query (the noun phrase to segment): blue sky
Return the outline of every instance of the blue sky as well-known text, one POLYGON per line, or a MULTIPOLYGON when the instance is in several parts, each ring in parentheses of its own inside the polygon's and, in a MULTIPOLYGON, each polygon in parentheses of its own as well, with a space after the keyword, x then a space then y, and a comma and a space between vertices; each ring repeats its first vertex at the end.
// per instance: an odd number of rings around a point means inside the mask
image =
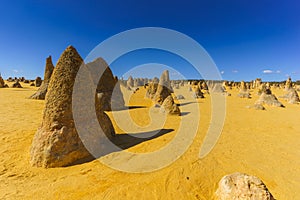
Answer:
MULTIPOLYGON (((83 1, 11 1, 1 2, 0 13, 0 71, 5 78, 9 76, 24 76, 30 78, 43 75, 46 56, 51 55, 55 64, 61 53, 69 45, 73 45, 84 59, 90 51, 101 42, 111 36, 123 31, 134 28, 151 26, 169 28, 183 33, 194 39, 203 46, 210 55, 222 73, 223 79, 234 80, 250 80, 260 76, 264 80, 284 80, 289 75, 295 80, 300 80, 300 24, 299 17, 300 3, 296 0, 279 1, 269 0, 205 0, 183 1, 175 0, 171 1, 146 0, 142 1, 132 0, 125 1, 119 0, 83 1)), ((112 67, 113 72, 120 77, 126 72, 125 67, 129 68, 142 64, 141 62, 152 63, 156 62, 174 67, 179 71, 185 71, 185 78, 198 78, 197 74, 182 65, 175 66, 180 58, 173 58, 157 51, 157 57, 154 50, 149 57, 146 53, 137 53, 125 62, 117 61, 112 67), (167 57, 166 63, 161 62, 167 57)))

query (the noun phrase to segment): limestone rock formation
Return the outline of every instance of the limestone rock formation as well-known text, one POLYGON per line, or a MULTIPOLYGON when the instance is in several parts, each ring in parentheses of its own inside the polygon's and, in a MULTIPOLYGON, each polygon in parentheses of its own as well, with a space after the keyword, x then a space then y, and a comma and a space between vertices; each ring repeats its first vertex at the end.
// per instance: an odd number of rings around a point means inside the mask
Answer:
POLYGON ((201 82, 199 82, 201 86, 201 89, 204 90, 208 90, 208 87, 205 81, 201 82))
POLYGON ((148 87, 146 93, 146 97, 151 98, 149 99, 154 99, 158 86, 158 83, 156 82, 150 82, 148 85, 148 87))
POLYGON ((285 87, 286 92, 287 91, 291 89, 292 87, 292 81, 290 77, 286 80, 285 87))
POLYGON ((127 89, 131 90, 134 86, 134 80, 131 75, 130 77, 129 75, 127 82, 126 86, 127 84, 127 89))
MULTIPOLYGON (((99 70, 101 75, 101 77, 93 77, 93 81, 98 81, 98 83, 94 82, 97 86, 96 90, 99 101, 100 110, 103 111, 108 111, 117 110, 121 109, 125 107, 125 102, 120 88, 120 84, 117 78, 118 77, 114 77, 112 72, 107 63, 101 58, 97 58, 96 60, 85 65, 91 70, 91 72, 94 70, 99 70)), ((92 76, 99 74, 97 73, 92 73, 92 76)))
POLYGON ((72 110, 72 91, 76 75, 83 61, 77 52, 73 47, 69 46, 60 57, 49 84, 42 124, 40 128, 37 131, 34 137, 31 149, 31 165, 39 167, 59 167, 68 165, 80 159, 86 158, 90 155, 83 145, 78 135, 73 121, 72 110))
POLYGON ((277 97, 273 94, 272 93, 270 89, 271 88, 266 87, 262 87, 261 93, 262 92, 259 98, 256 102, 255 104, 260 104, 264 105, 264 104, 277 107, 284 107, 282 103, 278 101, 277 97))
POLYGON ((247 108, 258 110, 266 110, 264 106, 263 105, 259 103, 256 103, 252 106, 247 106, 247 108))
POLYGON ((156 93, 154 99, 154 101, 160 105, 162 105, 163 102, 173 91, 170 84, 169 71, 167 70, 165 70, 162 74, 159 80, 159 82, 156 93))
POLYGON ((297 92, 294 88, 290 88, 288 91, 288 92, 284 97, 287 101, 287 102, 291 104, 295 104, 300 103, 300 101, 299 96, 297 92))
POLYGON ((12 86, 14 88, 22 88, 21 84, 20 83, 18 79, 12 86))
MULTIPOLYGON (((48 88, 45 101, 45 107, 42 124, 35 134, 32 145, 30 154, 31 157, 30 162, 32 166, 43 167, 60 167, 69 165, 80 160, 92 157, 85 147, 80 139, 75 126, 72 111, 72 95, 74 82, 78 71, 83 62, 82 59, 74 47, 69 46, 61 55, 53 72, 48 88)), ((115 134, 109 119, 104 112, 97 112, 98 121, 102 122, 100 125, 106 134, 115 134)))
POLYGON ((249 86, 247 87, 244 81, 241 81, 239 95, 238 93, 238 97, 243 98, 251 98, 250 94, 248 90, 249 86))
POLYGON ((6 85, 1 75, 0 76, 0 88, 6 88, 8 87, 7 83, 6 85))
POLYGON ((178 100, 182 100, 186 98, 182 95, 180 94, 176 96, 177 101, 178 100))
POLYGON ((35 80, 35 85, 36 87, 40 87, 43 81, 42 81, 41 77, 37 77, 35 80))
POLYGON ((218 200, 248 200, 246 199, 252 200, 250 199, 257 200, 275 200, 275 199, 269 191, 265 184, 258 178, 257 177, 241 173, 233 173, 222 178, 219 183, 219 186, 216 192, 216 196, 218 200))
POLYGON ((260 87, 262 83, 262 79, 260 78, 256 78, 256 80, 254 82, 254 86, 255 88, 259 88, 260 87))
POLYGON ((192 93, 193 93, 192 96, 197 99, 198 98, 204 98, 204 96, 200 88, 198 83, 193 82, 191 85, 192 93))
MULTIPOLYGON (((44 75, 44 81, 43 81, 41 86, 40 87, 37 91, 38 92, 34 93, 32 96, 28 97, 32 99, 37 99, 44 100, 48 89, 48 87, 52 73, 53 73, 54 68, 51 57, 50 55, 46 60, 46 63, 44 75)), ((33 85, 34 87, 34 84, 33 85)))
POLYGON ((179 107, 175 104, 173 97, 170 95, 166 98, 165 98, 161 106, 160 110, 161 112, 173 115, 180 115, 180 111, 179 107))

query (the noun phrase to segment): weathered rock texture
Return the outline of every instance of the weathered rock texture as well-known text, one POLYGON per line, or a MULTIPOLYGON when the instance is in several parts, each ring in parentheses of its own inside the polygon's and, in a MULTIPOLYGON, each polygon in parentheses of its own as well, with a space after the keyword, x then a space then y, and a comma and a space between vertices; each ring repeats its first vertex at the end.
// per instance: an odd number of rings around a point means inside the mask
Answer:
POLYGON ((35 80, 35 85, 36 87, 40 87, 43 81, 42 81, 41 77, 37 77, 35 80))
POLYGON ((54 66, 52 62, 51 56, 50 56, 46 59, 46 63, 44 75, 44 82, 43 80, 41 87, 37 90, 38 91, 31 96, 29 97, 32 99, 37 99, 44 100, 47 92, 48 91, 48 87, 54 68, 54 66))
POLYGON ((157 104, 162 105, 163 102, 173 91, 170 84, 169 71, 167 70, 165 70, 162 74, 160 78, 159 83, 157 87, 157 90, 155 95, 154 100, 157 104))
POLYGON ((201 90, 199 84, 197 82, 193 82, 191 85, 192 92, 192 96, 195 98, 204 98, 204 95, 201 90))
MULTIPOLYGON (((32 166, 43 167, 58 167, 67 166, 86 158, 93 158, 86 149, 80 139, 75 126, 72 111, 72 93, 76 75, 83 61, 82 59, 74 47, 69 46, 60 57, 54 70, 48 87, 48 90, 45 101, 45 107, 42 124, 35 134, 31 149, 31 157, 30 161, 32 166)), ((97 105, 97 97, 96 100, 96 108, 98 120, 102 129, 104 130, 105 134, 113 134, 114 132, 110 121, 104 112, 100 112, 97 105)))
POLYGON ((149 99, 154 99, 158 86, 158 83, 154 82, 150 82, 148 85, 148 87, 146 93, 146 97, 151 98, 149 99))
POLYGON ((262 87, 261 93, 262 92, 259 98, 256 102, 255 104, 260 104, 264 105, 264 104, 277 107, 284 107, 282 103, 278 101, 277 97, 273 94, 272 93, 270 89, 271 88, 266 87, 262 87))
MULTIPOLYGON (((113 76, 113 74, 111 70, 105 61, 101 58, 97 58, 97 59, 90 63, 86 64, 86 66, 92 70, 99 70, 102 72, 101 75, 100 80, 99 77, 93 77, 93 80, 99 80, 97 84, 97 90, 96 88, 97 95, 99 102, 99 109, 102 111, 106 111, 117 110, 121 109, 125 107, 125 102, 120 88, 120 84, 117 78, 113 76)), ((95 74, 99 74, 97 73, 92 73, 92 77, 95 74)))
POLYGON ((0 88, 4 88, 8 87, 7 83, 6 85, 1 75, 0 76, 0 88))
POLYGON ((133 76, 129 76, 127 82, 126 86, 127 84, 127 89, 131 90, 134 86, 134 81, 132 77, 133 76))
POLYGON ((173 115, 180 115, 180 111, 179 107, 175 104, 172 96, 170 95, 163 101, 163 105, 162 103, 160 110, 161 112, 173 115))
POLYGON ((299 96, 297 92, 294 88, 290 88, 287 93, 284 97, 288 103, 293 104, 295 104, 300 103, 300 101, 299 96))
POLYGON ((271 193, 269 191, 265 184, 258 178, 256 177, 241 173, 234 173, 223 177, 219 183, 219 186, 216 192, 216 196, 218 200, 275 200, 271 193))
POLYGON ((22 88, 21 83, 20 85, 19 80, 18 80, 11 86, 14 88, 22 88))
POLYGON ((286 92, 287 91, 291 89, 292 87, 292 81, 290 77, 286 80, 285 87, 286 92))
POLYGON ((244 81, 241 81, 239 95, 238 93, 238 97, 243 98, 251 98, 250 94, 248 90, 249 86, 247 87, 244 81))

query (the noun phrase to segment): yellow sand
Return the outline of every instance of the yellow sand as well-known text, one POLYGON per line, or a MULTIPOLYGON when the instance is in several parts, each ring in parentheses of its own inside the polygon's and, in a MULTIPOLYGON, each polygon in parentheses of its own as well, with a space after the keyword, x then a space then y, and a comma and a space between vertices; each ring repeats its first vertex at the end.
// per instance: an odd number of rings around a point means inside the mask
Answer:
MULTIPOLYGON (((211 111, 211 104, 209 95, 204 99, 200 99, 197 104, 186 104, 180 108, 188 113, 182 117, 176 116, 169 116, 164 125, 164 129, 173 129, 175 130, 154 139, 143 142, 131 147, 127 151, 140 153, 151 152, 163 147, 175 138, 181 119, 193 119, 193 110, 199 105, 201 112, 201 117, 197 134, 191 146, 179 159, 163 169, 149 173, 127 173, 112 169, 97 160, 82 164, 63 168, 46 169, 31 167, 29 163, 29 152, 33 136, 41 123, 44 101, 27 99, 37 88, 22 84, 24 89, 0 89, 0 190, 0 199, 152 199, 212 199, 218 182, 224 175, 235 172, 242 172, 257 176, 262 179, 276 199, 300 199, 300 121, 299 117, 300 105, 290 105, 280 99, 286 106, 285 108, 266 107, 267 111, 259 111, 245 108, 249 105, 253 105, 258 97, 254 94, 252 99, 241 99, 237 97, 237 90, 228 91, 233 95, 227 98, 227 112, 225 124, 220 138, 214 149, 204 159, 199 159, 199 151, 210 123, 211 111)), ((144 98, 145 90, 141 89, 130 97, 130 106, 146 106, 142 108, 130 109, 130 115, 136 124, 146 127, 152 119, 149 113, 152 102, 144 98)), ((178 94, 188 95, 187 87, 174 91, 178 94)), ((119 151, 100 159, 112 157, 118 158, 119 151)), ((277 89, 272 91, 278 96, 283 94, 282 90, 277 89)), ((117 126, 113 120, 118 134, 122 134, 121 128, 117 126)), ((126 115, 126 111, 119 111, 116 116, 126 115)), ((121 160, 119 164, 126 164, 126 160, 121 160)), ((162 115, 153 111, 155 116, 162 115)), ((155 129, 155 125, 148 127, 155 129)))

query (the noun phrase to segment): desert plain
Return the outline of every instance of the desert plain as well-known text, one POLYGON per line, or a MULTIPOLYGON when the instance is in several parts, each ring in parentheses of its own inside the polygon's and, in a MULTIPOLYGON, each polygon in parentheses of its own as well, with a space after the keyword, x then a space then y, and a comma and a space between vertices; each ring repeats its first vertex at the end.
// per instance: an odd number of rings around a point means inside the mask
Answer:
MULTIPOLYGON (((113 152, 98 159, 66 167, 50 168, 37 168, 30 165, 30 150, 33 138, 42 121, 43 111, 45 104, 45 100, 34 100, 29 98, 38 88, 22 82, 23 88, 0 88, 0 95, 1 108, 0 117, 0 199, 162 199, 213 199, 220 180, 223 176, 236 172, 240 172, 257 176, 265 183, 269 190, 276 199, 294 200, 300 198, 299 190, 300 186, 300 122, 299 118, 300 104, 290 104, 279 98, 286 108, 265 106, 266 110, 249 109, 247 106, 253 105, 259 97, 256 89, 250 90, 252 99, 244 99, 237 96, 239 91, 236 87, 228 91, 232 96, 226 96, 226 116, 223 128, 219 139, 210 153, 203 158, 199 158, 199 152, 211 121, 211 115, 212 107, 210 95, 206 93, 203 99, 192 99, 187 85, 174 90, 174 94, 181 94, 187 98, 176 102, 184 114, 180 116, 170 115, 166 116, 156 111, 153 107, 153 102, 145 97, 146 89, 142 86, 137 92, 124 95, 127 105, 135 108, 119 111, 107 112, 112 121, 117 134, 125 134, 124 130, 119 126, 114 118, 123 119, 128 118, 139 127, 142 133, 144 129, 153 130, 161 128, 169 131, 156 137, 139 141, 126 147, 123 151, 142 153, 152 152, 162 148, 173 140, 181 125, 182 119, 193 125, 198 124, 196 135, 192 142, 183 155, 169 165, 157 170, 150 172, 131 173, 114 169, 103 162, 107 159, 114 160, 116 165, 126 164, 127 160, 119 159, 119 152, 113 152), (151 121, 161 118, 165 119, 162 127, 158 127, 151 121), (200 120, 195 123, 195 112, 199 108, 200 120)), ((278 97, 284 95, 284 89, 275 88, 271 91, 278 97)), ((132 133, 138 133, 137 128, 133 127, 132 133)), ((124 87, 122 91, 126 93, 124 87)))

